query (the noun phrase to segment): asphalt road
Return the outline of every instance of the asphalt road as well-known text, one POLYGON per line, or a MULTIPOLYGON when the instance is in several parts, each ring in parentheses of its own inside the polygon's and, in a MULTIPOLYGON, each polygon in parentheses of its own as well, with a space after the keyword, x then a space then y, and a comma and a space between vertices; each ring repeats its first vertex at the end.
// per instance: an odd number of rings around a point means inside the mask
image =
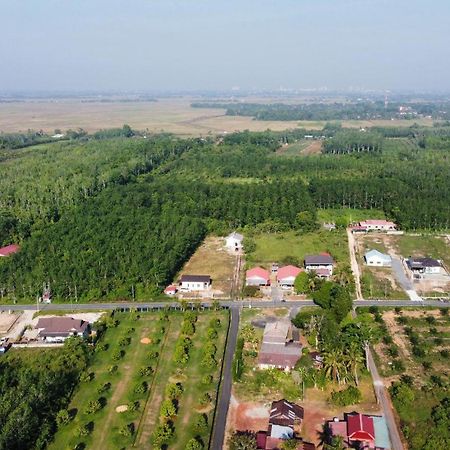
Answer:
MULTIPOLYGON (((108 310, 121 309, 125 310, 135 308, 143 310, 149 309, 161 309, 165 307, 169 307, 181 309, 180 303, 176 302, 112 302, 108 303, 76 303, 72 304, 62 303, 39 305, 39 311, 65 311, 88 310, 108 310)), ((442 302, 435 300, 416 301, 406 300, 354 300, 353 304, 355 307, 376 305, 382 307, 419 307, 423 306, 440 307, 450 307, 450 302, 442 302)), ((261 308, 271 308, 275 307, 296 308, 311 306, 315 305, 312 300, 290 301, 273 301, 251 300, 252 307, 261 308)), ((36 310, 36 304, 0 305, 0 311, 13 311, 36 310)), ((243 301, 239 300, 233 301, 220 301, 220 304, 225 307, 248 307, 250 303, 248 300, 243 301)), ((209 307, 212 303, 203 301, 202 306, 209 307)), ((195 301, 191 304, 197 304, 195 301)))
POLYGON ((240 311, 239 307, 234 306, 230 308, 231 312, 231 318, 225 351, 222 374, 222 378, 216 412, 213 426, 213 430, 209 448, 213 450, 223 448, 228 410, 231 396, 232 380, 232 370, 233 358, 237 340, 239 325, 240 311))

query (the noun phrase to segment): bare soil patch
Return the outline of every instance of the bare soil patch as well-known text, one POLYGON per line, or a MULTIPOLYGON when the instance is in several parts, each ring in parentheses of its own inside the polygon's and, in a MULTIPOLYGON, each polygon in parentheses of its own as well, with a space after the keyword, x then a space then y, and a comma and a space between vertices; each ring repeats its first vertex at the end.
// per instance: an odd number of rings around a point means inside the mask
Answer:
POLYGON ((231 289, 234 270, 236 259, 236 255, 230 254, 225 248, 223 238, 215 236, 209 236, 196 251, 185 265, 179 275, 183 274, 198 275, 209 275, 212 279, 212 290, 214 294, 221 295, 229 295, 231 289))
POLYGON ((128 409, 128 405, 120 405, 115 408, 115 409, 117 413, 122 413, 127 411, 128 409))
POLYGON ((322 150, 322 141, 316 141, 318 140, 314 141, 304 149, 301 153, 303 155, 307 155, 320 154, 322 150))
POLYGON ((19 317, 19 314, 11 313, 11 314, 4 312, 0 312, 0 334, 5 333, 7 333, 19 317))
POLYGON ((151 344, 152 340, 150 338, 144 337, 146 338, 142 338, 140 341, 140 343, 144 344, 146 345, 151 344))

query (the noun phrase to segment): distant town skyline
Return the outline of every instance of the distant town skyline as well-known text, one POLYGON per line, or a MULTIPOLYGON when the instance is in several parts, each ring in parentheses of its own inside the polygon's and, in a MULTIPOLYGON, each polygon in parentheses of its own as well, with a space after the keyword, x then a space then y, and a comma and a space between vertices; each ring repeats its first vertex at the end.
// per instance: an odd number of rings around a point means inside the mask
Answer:
POLYGON ((0 0, 0 13, 2 17, 0 92, 77 92, 138 91, 142 92, 171 91, 226 91, 238 86, 240 91, 289 89, 296 90, 326 87, 330 90, 366 89, 373 90, 450 92, 450 50, 450 3, 443 0, 434 0, 432 7, 424 0, 342 0, 338 2, 330 0, 217 0, 211 3, 204 0, 149 0, 136 0, 131 3, 120 0, 106 0, 67 2, 44 0, 37 2, 11 2, 0 0))

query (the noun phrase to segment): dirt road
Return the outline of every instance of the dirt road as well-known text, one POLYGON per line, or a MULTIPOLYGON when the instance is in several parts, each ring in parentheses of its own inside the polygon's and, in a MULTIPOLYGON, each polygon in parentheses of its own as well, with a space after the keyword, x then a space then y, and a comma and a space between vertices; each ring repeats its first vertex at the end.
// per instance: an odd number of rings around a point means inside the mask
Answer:
POLYGON ((355 285, 356 295, 357 300, 363 300, 361 288, 360 277, 360 272, 356 257, 356 242, 353 234, 350 229, 347 228, 347 234, 349 250, 351 267, 354 277, 355 281, 355 285))

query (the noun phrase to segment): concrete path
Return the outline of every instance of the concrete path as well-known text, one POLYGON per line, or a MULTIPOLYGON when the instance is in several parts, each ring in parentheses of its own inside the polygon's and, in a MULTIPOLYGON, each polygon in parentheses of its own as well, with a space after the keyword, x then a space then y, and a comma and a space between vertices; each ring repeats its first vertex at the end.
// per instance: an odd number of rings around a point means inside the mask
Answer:
POLYGON ((209 447, 212 450, 218 450, 223 448, 228 411, 231 396, 232 380, 232 372, 233 358, 236 346, 239 327, 240 309, 236 307, 231 307, 231 316, 229 330, 225 348, 221 382, 217 406, 214 419, 212 435, 209 447))
POLYGON ((399 258, 392 257, 392 270, 398 282, 405 291, 412 302, 413 301, 418 302, 422 301, 422 298, 419 296, 414 288, 413 284, 410 279, 406 276, 404 268, 402 262, 399 258))

